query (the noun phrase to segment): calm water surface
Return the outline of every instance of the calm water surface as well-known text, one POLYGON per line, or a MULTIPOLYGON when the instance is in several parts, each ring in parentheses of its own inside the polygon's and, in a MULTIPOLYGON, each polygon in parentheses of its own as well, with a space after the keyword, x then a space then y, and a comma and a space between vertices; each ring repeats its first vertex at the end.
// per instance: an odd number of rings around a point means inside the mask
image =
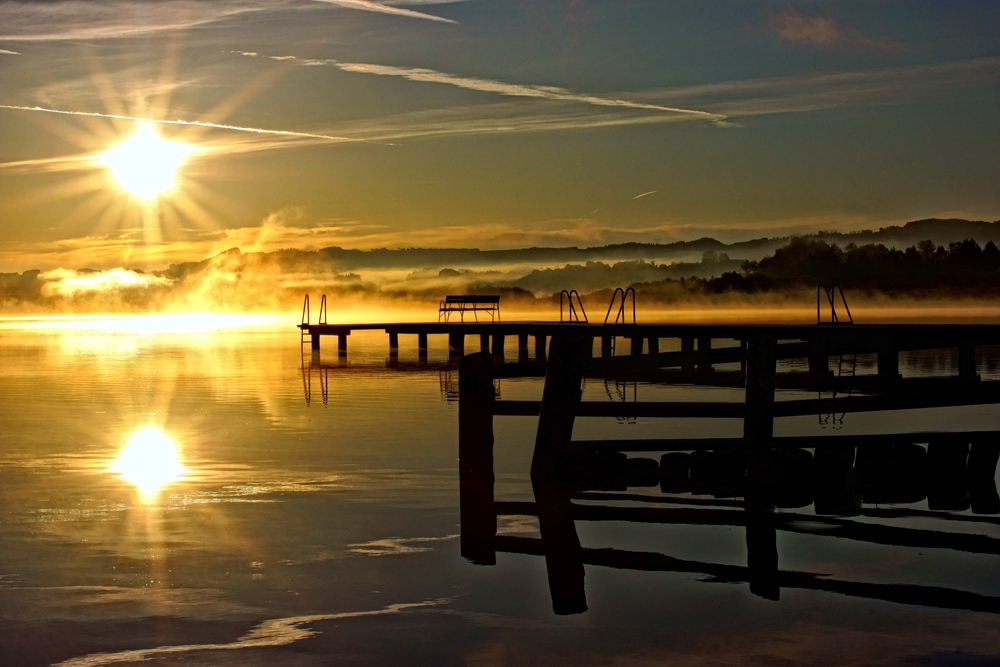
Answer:
MULTIPOLYGON (((498 553, 495 567, 473 566, 459 552, 457 371, 436 367, 448 359, 444 339, 431 338, 430 369, 389 368, 386 335, 354 333, 346 367, 325 349, 321 367, 302 355, 294 322, 258 322, 202 330, 139 319, 106 324, 7 321, 0 326, 0 665, 90 665, 121 664, 258 665, 415 664, 449 665, 598 664, 760 665, 785 664, 988 665, 1000 662, 1000 614, 942 609, 814 590, 782 589, 779 602, 752 595, 745 582, 727 583, 710 575, 586 566, 586 613, 554 615, 545 564, 541 556, 498 553)), ((1000 597, 1000 556, 936 548, 896 547, 831 537, 819 528, 777 535, 781 569, 818 573, 836 581, 948 588, 989 597, 1000 597)), ((659 553, 689 561, 745 567, 746 541, 743 527, 577 521, 582 546, 659 553)), ((986 406, 843 416, 842 422, 817 416, 777 420, 778 435, 1000 429, 1000 408, 986 406)), ((496 500, 533 501, 528 475, 537 418, 496 418, 496 500)), ((576 438, 740 436, 739 421, 578 419, 576 438)), ((740 400, 743 390, 625 384, 587 380, 586 400, 740 400)), ((997 517, 959 523, 914 514, 896 519, 856 516, 861 523, 1000 537, 997 517)), ((952 368, 952 354, 901 356, 904 376, 952 368)), ((542 379, 500 380, 501 398, 539 399, 542 379)), ((501 517, 502 535, 538 537, 536 517, 501 517)), ((416 338, 403 336, 400 359, 416 362, 416 338)), ((996 360, 988 353, 979 359, 980 374, 996 380, 996 360)), ((871 360, 860 359, 857 373, 874 372, 871 360)), ((897 508, 926 511, 925 500, 897 508)), ((810 507, 782 511, 812 514, 810 507)))

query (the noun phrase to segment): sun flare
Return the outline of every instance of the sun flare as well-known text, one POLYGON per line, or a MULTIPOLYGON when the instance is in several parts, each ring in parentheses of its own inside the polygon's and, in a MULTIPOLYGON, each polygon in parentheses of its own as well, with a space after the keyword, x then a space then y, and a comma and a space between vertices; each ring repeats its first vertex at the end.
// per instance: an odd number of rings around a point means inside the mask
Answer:
POLYGON ((151 198, 174 187, 175 171, 192 149, 181 144, 164 140, 147 124, 143 124, 127 139, 101 156, 102 162, 107 165, 120 186, 135 195, 143 199, 151 198))
POLYGON ((146 427, 132 435, 110 469, 136 486, 144 497, 152 496, 165 484, 178 480, 186 471, 185 467, 180 463, 175 444, 164 434, 154 427, 146 427))

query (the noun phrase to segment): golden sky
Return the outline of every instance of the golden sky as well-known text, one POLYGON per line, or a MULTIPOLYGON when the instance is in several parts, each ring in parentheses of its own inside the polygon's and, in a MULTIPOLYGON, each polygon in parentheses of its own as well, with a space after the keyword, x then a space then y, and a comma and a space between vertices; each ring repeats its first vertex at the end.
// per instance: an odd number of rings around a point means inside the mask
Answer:
POLYGON ((873 228, 928 217, 1000 218, 1000 142, 997 135, 1000 7, 983 2, 712 2, 547 0, 216 0, 20 2, 0 4, 0 271, 117 266, 156 268, 238 246, 245 251, 299 248, 591 246, 624 241, 662 242, 711 236, 728 241, 819 230, 873 228))

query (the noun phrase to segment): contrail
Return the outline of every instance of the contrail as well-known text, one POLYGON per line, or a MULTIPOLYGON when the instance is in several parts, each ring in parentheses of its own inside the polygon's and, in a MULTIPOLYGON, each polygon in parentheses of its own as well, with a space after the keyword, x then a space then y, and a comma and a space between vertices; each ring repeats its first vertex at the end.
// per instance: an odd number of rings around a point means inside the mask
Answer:
POLYGON ((633 200, 641 198, 659 192, 659 190, 655 190, 647 192, 635 196, 632 198, 633 200))
POLYGON ((316 0, 318 1, 354 9, 418 18, 448 23, 456 24, 459 22, 442 17, 406 9, 389 6, 367 0, 316 0))
POLYGON ((108 118, 160 124, 166 124, 205 127, 253 133, 320 139, 332 141, 364 141, 362 140, 336 136, 289 131, 254 128, 196 121, 157 119, 93 112, 89 112, 62 110, 39 107, 0 104, 0 109, 5 109, 31 111, 68 115, 108 118))
POLYGON ((292 56, 265 56, 252 52, 236 52, 249 57, 263 57, 272 59, 293 61, 305 66, 329 66, 348 72, 385 76, 395 76, 413 81, 444 84, 466 89, 514 97, 524 97, 573 102, 603 107, 638 109, 681 114, 704 119, 721 126, 728 125, 725 115, 700 110, 659 105, 625 99, 610 98, 576 92, 562 87, 530 84, 514 84, 496 80, 462 76, 425 68, 412 68, 360 63, 346 63, 331 59, 303 59, 292 56))

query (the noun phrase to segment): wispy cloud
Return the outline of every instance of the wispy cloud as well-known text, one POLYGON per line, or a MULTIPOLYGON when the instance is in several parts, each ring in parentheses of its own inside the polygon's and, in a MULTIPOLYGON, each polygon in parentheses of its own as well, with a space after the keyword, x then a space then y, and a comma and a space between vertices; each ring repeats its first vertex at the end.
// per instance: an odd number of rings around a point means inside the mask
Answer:
POLYGON ((848 47, 855 47, 888 52, 909 50, 909 45, 887 38, 875 38, 863 36, 855 29, 841 26, 831 18, 816 16, 807 16, 793 10, 789 10, 771 18, 770 25, 781 40, 786 42, 811 44, 825 48, 848 47))
POLYGON ((18 52, 4 49, 0 49, 0 54, 5 55, 22 55, 18 52))
POLYGON ((412 18, 416 18, 447 23, 456 24, 456 21, 438 16, 401 8, 366 0, 315 0, 315 1, 338 5, 347 8, 365 11, 383 13, 412 18))
POLYGON ((448 85, 470 90, 491 93, 504 96, 542 99, 563 102, 579 103, 594 106, 652 111, 683 115, 706 120, 719 124, 725 124, 725 116, 701 110, 652 104, 616 97, 605 97, 576 92, 565 88, 545 85, 511 83, 496 80, 458 75, 425 68, 412 68, 363 63, 346 63, 331 59, 303 59, 292 56, 268 56, 275 60, 292 60, 303 66, 326 66, 338 68, 342 71, 382 76, 394 76, 413 81, 448 85))
POLYGON ((654 191, 645 192, 635 196, 632 198, 633 200, 648 196, 656 193, 660 191, 658 190, 652 190, 654 191))
POLYGON ((347 138, 322 134, 316 134, 292 131, 247 127, 198 121, 174 120, 141 117, 93 112, 88 112, 13 105, 0 104, 0 109, 5 109, 79 116, 107 118, 159 124, 194 126, 263 134, 277 135, 334 141, 353 141, 347 138))
POLYGON ((136 19, 135 3, 130 0, 110 0, 101 2, 0 2, 0 41, 37 42, 88 39, 111 39, 190 28, 218 22, 245 14, 293 6, 293 0, 228 0, 224 2, 208 2, 201 0, 177 0, 146 4, 140 21, 136 19))

